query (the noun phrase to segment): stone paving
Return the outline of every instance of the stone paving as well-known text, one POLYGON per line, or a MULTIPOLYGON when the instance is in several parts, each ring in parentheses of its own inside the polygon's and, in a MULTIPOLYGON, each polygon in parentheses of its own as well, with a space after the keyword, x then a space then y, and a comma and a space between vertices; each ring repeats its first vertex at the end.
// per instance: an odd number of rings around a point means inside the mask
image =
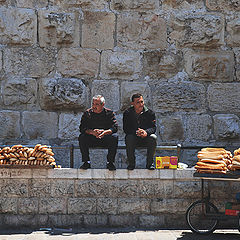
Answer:
POLYGON ((238 230, 234 229, 216 230, 213 234, 205 236, 201 236, 194 234, 189 230, 156 230, 136 229, 132 228, 116 229, 103 229, 99 228, 91 229, 79 229, 75 230, 69 229, 55 229, 48 228, 44 229, 40 229, 35 231, 27 230, 10 230, 0 231, 0 240, 43 240, 47 239, 68 240, 73 240, 77 239, 86 240, 86 239, 91 240, 154 240, 158 239, 163 240, 165 239, 170 240, 240 240, 240 234, 238 230))

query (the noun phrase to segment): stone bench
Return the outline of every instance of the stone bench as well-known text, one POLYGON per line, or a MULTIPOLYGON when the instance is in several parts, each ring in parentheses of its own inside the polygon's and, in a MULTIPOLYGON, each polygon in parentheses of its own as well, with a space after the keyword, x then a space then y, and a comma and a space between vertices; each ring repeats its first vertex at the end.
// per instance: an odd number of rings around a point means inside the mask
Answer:
MULTIPOLYGON (((158 145, 156 148, 156 150, 166 150, 177 151, 177 155, 178 159, 180 159, 181 145, 182 144, 176 144, 178 145, 166 146, 158 145)), ((69 146, 70 152, 70 167, 73 168, 74 164, 74 151, 75 149, 79 149, 79 146, 71 145, 69 146)), ((126 149, 126 146, 124 145, 119 145, 117 148, 117 149, 122 150, 122 149, 126 149)), ((89 148, 96 149, 107 149, 104 147, 91 147, 89 148)), ((145 149, 145 147, 137 147, 137 149, 145 149)), ((52 147, 53 149, 55 148, 53 147, 52 147)))

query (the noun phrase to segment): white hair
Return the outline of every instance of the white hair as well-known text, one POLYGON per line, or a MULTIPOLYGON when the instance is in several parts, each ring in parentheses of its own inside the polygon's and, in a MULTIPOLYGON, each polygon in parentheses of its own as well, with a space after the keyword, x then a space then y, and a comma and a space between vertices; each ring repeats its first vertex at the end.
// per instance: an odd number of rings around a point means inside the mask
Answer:
POLYGON ((101 95, 95 95, 93 98, 93 100, 97 100, 100 99, 101 103, 101 104, 105 104, 105 98, 101 95))

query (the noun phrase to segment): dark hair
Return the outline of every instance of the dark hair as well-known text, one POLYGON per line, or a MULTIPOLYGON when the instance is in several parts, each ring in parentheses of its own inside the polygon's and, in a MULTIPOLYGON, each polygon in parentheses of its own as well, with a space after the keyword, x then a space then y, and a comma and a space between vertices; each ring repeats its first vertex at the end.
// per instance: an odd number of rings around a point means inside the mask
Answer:
POLYGON ((133 94, 131 98, 132 102, 134 102, 134 99, 137 98, 143 97, 142 94, 138 93, 134 94, 133 94))

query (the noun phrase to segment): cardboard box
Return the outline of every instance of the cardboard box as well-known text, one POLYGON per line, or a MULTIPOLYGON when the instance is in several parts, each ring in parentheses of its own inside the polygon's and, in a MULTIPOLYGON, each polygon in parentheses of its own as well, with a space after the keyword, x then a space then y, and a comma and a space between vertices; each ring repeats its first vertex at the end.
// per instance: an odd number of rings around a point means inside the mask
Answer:
POLYGON ((178 165, 178 157, 176 156, 165 156, 161 157, 156 157, 156 168, 159 169, 176 169, 178 165))

